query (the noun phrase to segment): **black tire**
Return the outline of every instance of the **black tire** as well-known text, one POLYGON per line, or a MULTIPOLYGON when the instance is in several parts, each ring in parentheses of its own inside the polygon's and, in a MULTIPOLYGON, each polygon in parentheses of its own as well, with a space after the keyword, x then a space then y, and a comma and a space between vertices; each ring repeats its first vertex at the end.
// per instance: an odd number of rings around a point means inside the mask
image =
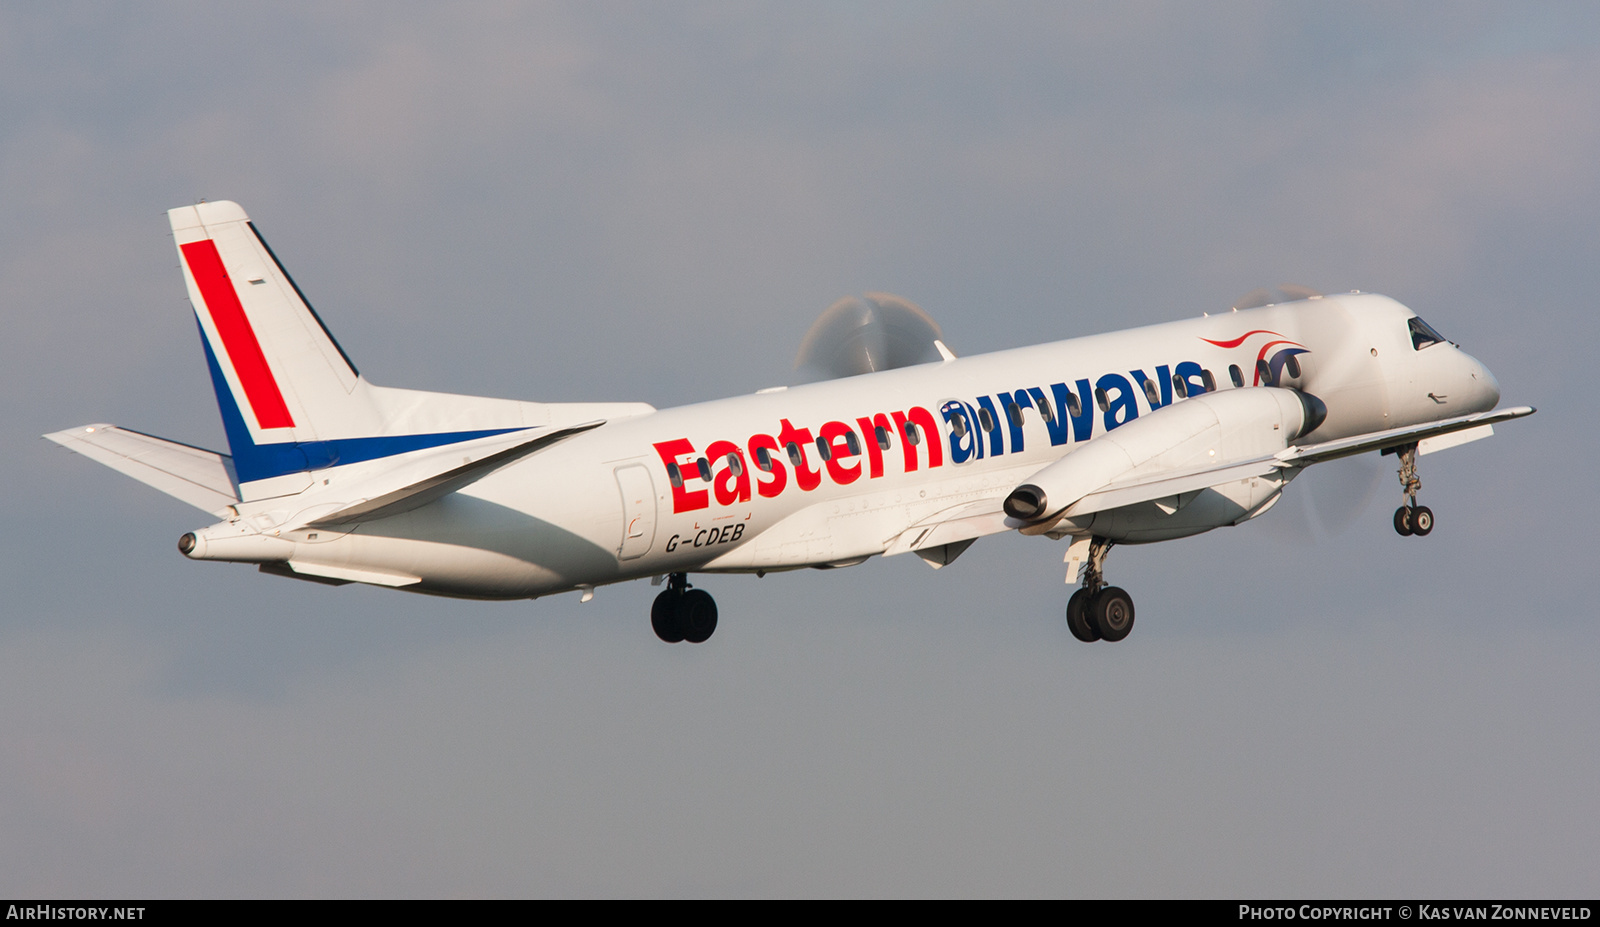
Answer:
POLYGON ((1089 606, 1092 598, 1087 589, 1079 587, 1070 597, 1066 607, 1066 620, 1070 631, 1080 642, 1091 643, 1101 639, 1100 633, 1091 620, 1089 614, 1089 606))
POLYGON ((683 594, 677 609, 677 622, 683 633, 683 640, 692 643, 702 643, 711 637, 717 627, 718 619, 717 607, 712 596, 703 590, 691 589, 683 594))
POLYGON ((1411 536, 1413 533, 1411 518, 1411 509, 1406 506, 1401 506, 1395 511, 1394 518, 1394 527, 1397 533, 1402 536, 1411 536))
POLYGON ((651 612, 651 622, 653 630, 662 641, 669 643, 681 642, 685 637, 678 617, 681 594, 669 590, 661 592, 654 601, 651 612))
POLYGON ((1434 529, 1434 518, 1431 509, 1425 506, 1417 506, 1411 512, 1411 528, 1414 535, 1420 537, 1428 535, 1434 529))
POLYGON ((1134 621, 1134 608, 1130 596, 1120 587, 1106 587, 1094 596, 1090 604, 1089 614, 1102 639, 1111 643, 1122 640, 1131 632, 1134 621))

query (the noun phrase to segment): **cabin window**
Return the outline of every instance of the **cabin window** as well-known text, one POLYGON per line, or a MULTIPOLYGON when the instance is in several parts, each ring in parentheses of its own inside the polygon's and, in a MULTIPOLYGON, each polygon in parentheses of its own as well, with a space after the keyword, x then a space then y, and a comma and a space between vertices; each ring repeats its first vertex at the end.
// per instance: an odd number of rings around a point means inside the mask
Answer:
POLYGON ((964 415, 960 412, 955 412, 951 418, 951 422, 955 436, 959 438, 964 437, 967 433, 967 427, 964 415))
POLYGON ((831 449, 827 440, 822 437, 818 437, 815 442, 817 449, 822 460, 827 463, 831 458, 831 449))
POLYGON ((1263 358, 1256 361, 1256 369, 1258 380, 1264 384, 1270 384, 1273 379, 1271 368, 1268 362, 1263 358))
POLYGON ((1006 405, 1007 416, 1014 427, 1021 428, 1024 423, 1022 410, 1017 403, 1011 402, 1006 405))
POLYGON ((786 445, 786 451, 792 465, 798 468, 802 466, 803 462, 803 456, 799 448, 793 441, 786 445))
POLYGON ((856 433, 853 430, 845 434, 847 448, 852 455, 859 456, 861 453, 861 445, 856 433))
POLYGON ((1160 405, 1160 399, 1156 384, 1152 380, 1146 379, 1142 384, 1145 395, 1151 406, 1155 407, 1160 405))
POLYGON ((1233 364, 1228 367, 1230 378, 1235 387, 1242 387, 1244 383, 1241 369, 1237 364, 1233 364))
POLYGON ((915 424, 909 421, 905 423, 904 430, 905 437, 907 441, 913 448, 920 444, 920 434, 915 424))
POLYGON ((1202 380, 1207 392, 1217 391, 1216 382, 1212 372, 1208 369, 1202 369, 1202 380))
POLYGON ((758 468, 764 472, 772 472, 772 462, 769 449, 764 446, 756 448, 755 457, 758 468))
POLYGON ((1296 356, 1290 354, 1285 361, 1285 369, 1291 378, 1299 378, 1301 375, 1301 368, 1296 356))
POLYGON ((1419 317, 1413 317, 1409 320, 1408 325, 1414 349, 1419 351, 1434 344, 1443 343, 1447 340, 1419 317))
POLYGON ((1077 418, 1081 416, 1082 412, 1082 404, 1078 396, 1073 393, 1068 393, 1066 404, 1068 413, 1071 418, 1077 418))
POLYGON ((680 470, 676 463, 667 463, 667 469, 668 477, 673 487, 681 489, 684 483, 680 470))
POLYGON ((1107 394, 1104 389, 1096 387, 1095 396, 1098 407, 1103 414, 1109 410, 1109 399, 1107 394))
POLYGON ((737 454, 731 453, 727 455, 727 464, 735 477, 743 476, 743 465, 740 458, 737 454))
MULTIPOLYGON (((1047 400, 1042 400, 1038 406, 1042 418, 1048 424, 1054 423, 1054 414, 1052 404, 1047 400)), ((1075 401, 1075 398, 1069 394, 1068 400, 1069 404, 1069 413, 1076 417, 1076 413, 1071 413, 1071 403, 1075 401)))
POLYGON ((712 478, 710 465, 707 459, 703 457, 697 460, 697 468, 701 478, 704 482, 710 482, 712 478))
POLYGON ((978 418, 980 426, 985 433, 994 431, 995 423, 993 417, 987 408, 980 407, 978 411, 978 418))
POLYGON ((1173 375, 1172 380, 1174 394, 1181 398, 1187 398, 1188 394, 1188 390, 1186 380, 1182 377, 1178 375, 1173 375))
POLYGON ((888 450, 890 447, 890 440, 888 430, 882 426, 876 426, 874 430, 875 437, 877 444, 881 450, 888 450))

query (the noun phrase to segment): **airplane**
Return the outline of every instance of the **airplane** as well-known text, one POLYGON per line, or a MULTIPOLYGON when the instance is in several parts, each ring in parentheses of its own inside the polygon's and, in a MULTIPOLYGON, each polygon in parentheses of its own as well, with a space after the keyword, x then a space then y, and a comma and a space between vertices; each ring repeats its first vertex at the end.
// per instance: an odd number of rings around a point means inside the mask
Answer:
MULTIPOLYGON (((1269 511, 1305 467, 1354 454, 1395 454, 1403 493, 1393 524, 1401 536, 1426 537, 1434 528, 1433 511, 1418 503, 1418 457, 1492 435, 1493 425, 1534 413, 1530 406, 1496 409, 1501 389, 1488 369, 1398 302, 1380 295, 1294 293, 1283 302, 959 359, 935 336, 936 360, 872 357, 830 379, 659 411, 646 403, 544 403, 379 387, 362 376, 239 205, 215 200, 168 211, 225 431, 227 455, 102 423, 43 436, 211 514, 217 522, 181 535, 177 548, 188 559, 253 564, 263 573, 329 584, 359 583, 441 596, 510 600, 577 591, 587 603, 597 586, 644 578, 666 585, 651 605, 651 627, 664 642, 705 642, 718 626, 716 602, 688 576, 854 566, 876 556, 916 555, 938 570, 982 537, 1009 532, 1066 541, 1068 630, 1081 641, 1122 641, 1135 623, 1132 597, 1104 577, 1112 545, 1154 543, 1244 523, 1269 511)), ((920 309, 870 294, 885 318, 915 321, 920 309)))

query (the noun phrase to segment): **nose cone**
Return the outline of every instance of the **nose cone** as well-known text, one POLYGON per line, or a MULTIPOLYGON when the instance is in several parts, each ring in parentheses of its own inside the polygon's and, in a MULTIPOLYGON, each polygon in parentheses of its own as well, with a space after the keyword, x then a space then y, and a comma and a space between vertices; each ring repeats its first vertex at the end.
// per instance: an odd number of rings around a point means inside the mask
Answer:
POLYGON ((1475 358, 1462 352, 1461 356, 1465 362, 1466 375, 1464 384, 1468 398, 1468 403, 1472 411, 1487 411, 1493 409, 1499 401, 1501 394, 1498 382, 1488 368, 1475 358))

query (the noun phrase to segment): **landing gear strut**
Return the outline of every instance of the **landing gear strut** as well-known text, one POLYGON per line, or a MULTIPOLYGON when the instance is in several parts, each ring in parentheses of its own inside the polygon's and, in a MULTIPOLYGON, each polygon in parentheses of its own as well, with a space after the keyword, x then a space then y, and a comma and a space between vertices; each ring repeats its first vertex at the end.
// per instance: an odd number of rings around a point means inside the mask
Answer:
POLYGON ((1434 528, 1434 515, 1429 507, 1416 505, 1416 497, 1421 485, 1416 466, 1418 447, 1416 442, 1393 449, 1400 461, 1399 478, 1405 503, 1394 512, 1394 526, 1397 533, 1403 536, 1427 536, 1434 528))
POLYGON ((1074 592, 1067 603, 1066 616, 1069 629, 1079 641, 1090 642, 1098 640, 1119 641, 1128 636, 1134 623, 1134 606, 1127 592, 1118 587, 1104 585, 1104 562, 1113 542, 1104 537, 1093 537, 1090 543, 1088 557, 1085 563, 1082 587, 1074 592))
POLYGON ((658 595, 653 604, 651 614, 652 627, 659 638, 668 644, 683 641, 702 644, 715 632, 718 619, 716 605, 712 596, 703 590, 690 588, 686 573, 674 573, 669 576, 667 589, 658 595))

